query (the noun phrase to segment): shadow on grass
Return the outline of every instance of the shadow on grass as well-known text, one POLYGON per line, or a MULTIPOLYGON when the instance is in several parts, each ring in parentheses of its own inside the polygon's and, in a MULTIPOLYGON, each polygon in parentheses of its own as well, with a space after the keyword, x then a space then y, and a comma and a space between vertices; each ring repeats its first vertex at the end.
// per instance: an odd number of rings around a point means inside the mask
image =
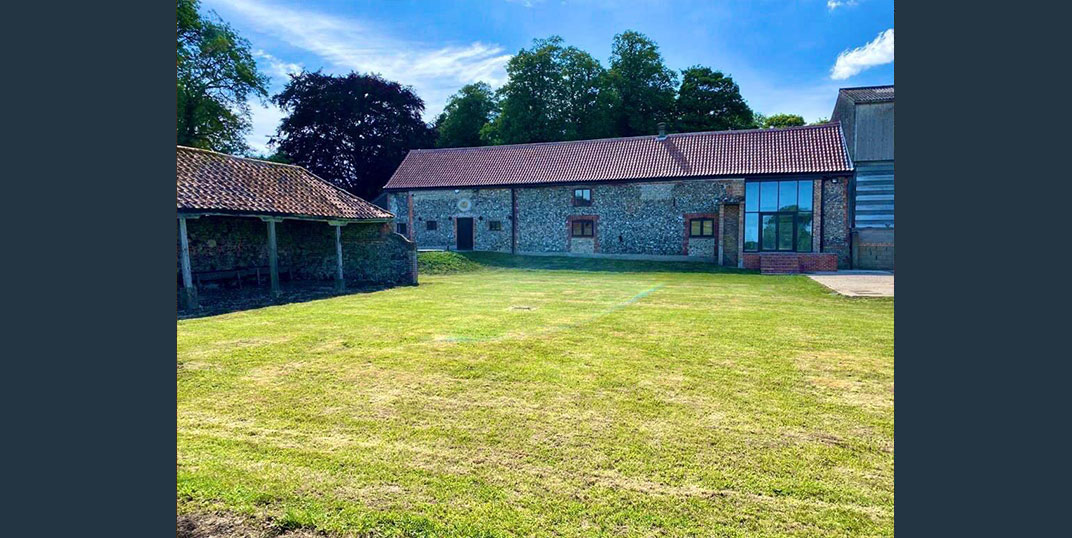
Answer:
POLYGON ((759 271, 720 266, 712 262, 668 261, 631 260, 558 256, 530 256, 488 252, 463 252, 458 254, 476 263, 487 267, 538 270, 557 270, 603 272, 691 272, 716 273, 758 274, 759 271))
POLYGON ((190 319, 210 316, 277 305, 306 302, 340 296, 380 291, 394 287, 390 285, 372 285, 365 283, 347 283, 347 290, 338 293, 331 282, 311 281, 293 281, 281 284, 281 297, 271 298, 268 286, 251 286, 247 285, 242 288, 226 287, 199 290, 199 302, 202 307, 196 310, 182 308, 181 303, 177 303, 178 307, 177 319, 190 319))

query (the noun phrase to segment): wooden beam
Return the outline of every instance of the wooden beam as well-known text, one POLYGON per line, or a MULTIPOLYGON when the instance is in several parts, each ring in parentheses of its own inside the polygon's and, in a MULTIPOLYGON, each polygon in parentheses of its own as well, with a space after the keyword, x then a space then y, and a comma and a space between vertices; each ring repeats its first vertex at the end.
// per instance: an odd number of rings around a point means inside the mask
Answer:
POLYGON ((335 284, 336 291, 345 291, 345 285, 343 265, 343 260, 341 234, 341 229, 344 224, 333 224, 335 231, 335 236, 337 260, 337 271, 335 284))
POLYGON ((278 270, 278 258, 276 232, 275 224, 282 219, 264 218, 267 224, 268 230, 269 263, 270 275, 270 292, 273 298, 281 295, 278 270))
POLYGON ((189 253, 186 219, 184 216, 178 216, 179 223, 181 255, 181 265, 183 281, 183 294, 186 308, 196 309, 199 307, 196 290, 193 284, 191 265, 189 253))
POLYGON ((719 202, 718 211, 719 218, 718 223, 718 234, 716 235, 717 253, 717 265, 722 266, 724 261, 724 252, 723 247, 725 224, 724 216, 725 210, 725 204, 719 202))

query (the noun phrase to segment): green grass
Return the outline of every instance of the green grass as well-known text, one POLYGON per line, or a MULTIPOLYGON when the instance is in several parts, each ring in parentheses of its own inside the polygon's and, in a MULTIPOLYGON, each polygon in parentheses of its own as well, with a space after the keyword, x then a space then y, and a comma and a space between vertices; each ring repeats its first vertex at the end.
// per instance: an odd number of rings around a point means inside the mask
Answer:
POLYGON ((459 273, 475 271, 483 268, 483 266, 473 261, 464 255, 455 252, 439 251, 418 252, 418 275, 434 275, 459 273))
POLYGON ((310 527, 330 532, 396 536, 623 535, 814 536, 893 535, 894 520, 894 300, 842 298, 804 277, 709 271, 711 266, 472 254, 463 258, 488 270, 420 277, 420 285, 178 322, 177 502, 180 512, 219 510, 273 519, 280 528, 310 527))

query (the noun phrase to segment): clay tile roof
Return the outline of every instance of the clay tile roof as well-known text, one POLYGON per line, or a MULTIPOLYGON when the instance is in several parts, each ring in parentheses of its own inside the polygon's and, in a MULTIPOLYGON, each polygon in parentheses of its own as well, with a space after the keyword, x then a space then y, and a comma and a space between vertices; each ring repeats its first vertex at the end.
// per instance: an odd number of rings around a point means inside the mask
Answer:
POLYGON ((285 216, 293 216, 356 220, 365 219, 390 219, 392 214, 328 183, 302 167, 228 155, 206 150, 177 146, 177 208, 181 211, 212 211, 285 216))
POLYGON ((638 179, 675 178, 796 173, 844 173, 852 170, 839 124, 829 123, 823 125, 777 129, 671 134, 662 141, 653 136, 529 144, 411 151, 384 187, 390 189, 511 185, 527 185, 638 179))
POLYGON ((855 103, 860 104, 887 102, 894 102, 894 85, 876 86, 865 87, 843 88, 838 91, 845 95, 855 103))

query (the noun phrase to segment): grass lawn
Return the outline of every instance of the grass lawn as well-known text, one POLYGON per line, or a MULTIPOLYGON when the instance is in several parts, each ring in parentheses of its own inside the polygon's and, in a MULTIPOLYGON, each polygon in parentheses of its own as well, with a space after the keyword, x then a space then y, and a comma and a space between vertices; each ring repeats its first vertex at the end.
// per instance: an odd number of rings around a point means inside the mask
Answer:
MULTIPOLYGON (((519 257, 474 253, 457 265, 467 271, 420 276, 420 285, 178 322, 177 499, 179 512, 220 511, 269 519, 280 528, 303 526, 343 534, 399 535, 676 535, 771 536, 892 535, 894 531, 894 300, 840 298, 806 277, 711 271, 711 265, 519 257)), ((423 265, 455 265, 449 260, 422 260, 423 265)))

